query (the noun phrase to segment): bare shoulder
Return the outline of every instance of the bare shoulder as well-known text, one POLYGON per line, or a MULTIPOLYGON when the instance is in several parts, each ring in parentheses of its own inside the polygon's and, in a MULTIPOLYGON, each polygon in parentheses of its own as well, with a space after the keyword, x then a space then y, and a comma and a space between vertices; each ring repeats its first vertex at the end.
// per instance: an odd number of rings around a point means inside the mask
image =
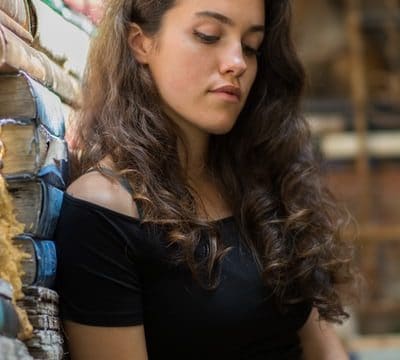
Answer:
POLYGON ((82 175, 70 184, 66 191, 70 195, 76 198, 90 202, 117 212, 126 215, 136 218, 139 217, 137 208, 131 196, 125 188, 116 180, 114 181, 96 171, 82 175))

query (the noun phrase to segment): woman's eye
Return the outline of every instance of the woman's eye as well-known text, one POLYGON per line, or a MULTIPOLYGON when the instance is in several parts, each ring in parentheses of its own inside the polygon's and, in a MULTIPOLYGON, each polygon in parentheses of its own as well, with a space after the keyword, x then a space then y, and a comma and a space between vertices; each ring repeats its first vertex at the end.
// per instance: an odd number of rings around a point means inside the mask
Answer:
POLYGON ((201 32, 199 32, 195 30, 194 33, 194 35, 198 37, 201 41, 205 43, 210 44, 214 43, 219 40, 220 36, 208 35, 201 32))
POLYGON ((243 51, 246 56, 258 56, 260 55, 260 51, 256 49, 246 45, 243 45, 243 51))

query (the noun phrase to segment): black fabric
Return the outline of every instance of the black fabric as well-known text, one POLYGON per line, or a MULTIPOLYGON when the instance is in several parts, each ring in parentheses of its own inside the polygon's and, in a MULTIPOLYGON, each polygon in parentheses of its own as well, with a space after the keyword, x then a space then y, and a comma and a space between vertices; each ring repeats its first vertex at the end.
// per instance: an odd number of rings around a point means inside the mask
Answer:
POLYGON ((272 301, 270 292, 263 284, 258 270, 249 250, 241 244, 234 218, 226 218, 216 222, 225 243, 233 247, 221 264, 221 282, 217 289, 212 291, 203 290, 192 278, 187 266, 174 266, 166 260, 170 250, 162 233, 152 226, 142 224, 139 220, 65 194, 55 237, 58 257, 57 289, 60 295, 60 305, 61 317, 84 324, 100 326, 123 326, 144 324, 149 360, 169 359, 301 359, 301 350, 297 330, 304 324, 311 310, 310 304, 295 305, 285 314, 280 313, 272 301))

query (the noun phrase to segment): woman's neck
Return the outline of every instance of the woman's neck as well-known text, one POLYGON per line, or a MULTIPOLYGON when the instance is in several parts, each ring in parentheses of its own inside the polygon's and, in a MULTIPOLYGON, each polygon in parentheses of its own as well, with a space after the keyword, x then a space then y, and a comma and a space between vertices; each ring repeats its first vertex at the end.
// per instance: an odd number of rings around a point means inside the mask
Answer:
POLYGON ((180 139, 178 146, 178 154, 182 165, 189 179, 191 178, 199 180, 203 178, 207 175, 207 167, 206 169, 207 162, 209 138, 209 134, 197 128, 190 127, 190 124, 185 124, 186 126, 182 130, 183 139, 180 139))

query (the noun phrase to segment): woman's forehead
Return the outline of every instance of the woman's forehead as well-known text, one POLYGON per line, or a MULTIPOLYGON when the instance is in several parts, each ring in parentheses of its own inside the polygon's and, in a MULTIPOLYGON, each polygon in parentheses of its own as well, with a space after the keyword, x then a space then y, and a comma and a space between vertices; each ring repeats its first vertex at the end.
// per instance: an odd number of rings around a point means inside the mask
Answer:
POLYGON ((263 25, 265 20, 265 0, 179 0, 172 9, 176 16, 187 16, 191 19, 208 14, 222 15, 219 20, 224 23, 235 25, 239 23, 248 23, 252 25, 263 25))

